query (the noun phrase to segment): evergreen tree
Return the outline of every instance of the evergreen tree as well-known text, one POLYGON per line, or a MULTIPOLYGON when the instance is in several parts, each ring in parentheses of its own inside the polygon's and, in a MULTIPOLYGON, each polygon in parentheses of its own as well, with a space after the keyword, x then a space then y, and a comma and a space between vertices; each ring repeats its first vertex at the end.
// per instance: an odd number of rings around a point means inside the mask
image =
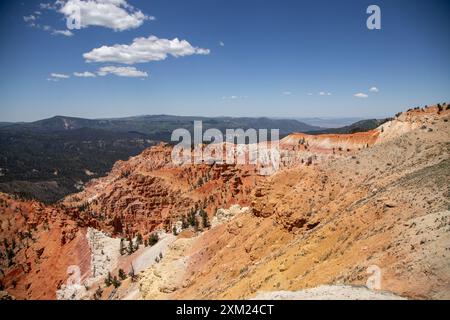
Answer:
POLYGON ((106 278, 105 279, 105 283, 106 287, 107 287, 111 286, 112 282, 112 278, 110 272, 108 272, 108 274, 106 278))
POLYGON ((199 223, 195 216, 194 217, 194 231, 197 232, 199 231, 199 223))
POLYGON ((124 243, 124 239, 122 238, 121 237, 120 244, 120 254, 123 255, 124 255, 125 251, 124 243))
POLYGON ((129 275, 131 279, 132 282, 135 282, 137 280, 136 277, 133 265, 131 263, 131 269, 129 273, 129 275))
POLYGON ((100 287, 100 285, 95 292, 94 297, 95 300, 100 300, 102 296, 103 292, 103 291, 100 287))
POLYGON ((134 248, 132 239, 130 237, 128 245, 128 254, 130 255, 134 252, 134 248))
POLYGON ((127 277, 127 276, 123 269, 119 269, 118 274, 118 275, 121 280, 125 280, 127 277))
POLYGON ((202 224, 203 228, 208 228, 210 225, 207 213, 205 210, 201 209, 200 213, 202 220, 202 224))
POLYGON ((142 243, 142 235, 139 233, 138 232, 136 239, 136 243, 139 245, 143 244, 142 243))
POLYGON ((182 229, 187 229, 189 226, 189 224, 185 215, 183 215, 182 220, 182 229))
POLYGON ((156 244, 159 240, 158 234, 156 233, 152 233, 149 238, 148 242, 149 246, 152 246, 156 244))
POLYGON ((112 286, 113 284, 114 288, 118 288, 121 284, 121 283, 117 278, 115 275, 112 280, 112 286))
POLYGON ((196 218, 194 209, 193 211, 192 209, 188 218, 189 225, 195 227, 196 223, 196 218))

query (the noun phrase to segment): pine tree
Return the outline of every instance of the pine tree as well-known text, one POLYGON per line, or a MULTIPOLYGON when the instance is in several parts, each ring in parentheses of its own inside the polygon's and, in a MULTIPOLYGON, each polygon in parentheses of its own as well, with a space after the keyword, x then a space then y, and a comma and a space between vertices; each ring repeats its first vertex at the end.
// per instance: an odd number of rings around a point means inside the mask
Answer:
POLYGON ((202 224, 203 228, 208 228, 210 225, 207 213, 205 210, 201 209, 200 213, 202 220, 202 224))
POLYGON ((125 251, 124 243, 124 239, 122 238, 121 237, 120 244, 120 254, 123 255, 124 255, 125 251))
POLYGON ((121 283, 117 278, 115 275, 112 280, 112 285, 115 287, 113 288, 117 288, 120 287, 121 283))
POLYGON ((108 272, 108 274, 106 278, 105 279, 105 283, 106 287, 107 287, 111 286, 112 282, 112 278, 110 272, 108 272))
POLYGON ((136 277, 133 265, 131 263, 131 268, 129 274, 130 277, 132 282, 135 282, 137 280, 136 277))
POLYGON ((94 297, 95 300, 100 300, 102 296, 103 292, 103 291, 100 287, 100 285, 95 292, 94 297))
POLYGON ((159 240, 158 234, 156 233, 152 233, 149 238, 148 241, 149 246, 152 246, 156 244, 159 240))
POLYGON ((142 235, 139 233, 138 232, 136 239, 136 243, 139 245, 143 244, 142 243, 142 235))
POLYGON ((199 223, 197 219, 196 219, 194 215, 194 231, 197 232, 199 231, 199 223))
POLYGON ((128 248, 128 254, 131 255, 134 251, 133 242, 131 238, 129 239, 128 248))
POLYGON ((195 227, 196 223, 197 223, 196 220, 195 212, 196 211, 192 210, 191 211, 188 219, 189 225, 195 227))
POLYGON ((118 275, 121 280, 125 280, 127 277, 127 276, 123 269, 119 269, 118 274, 118 275))
POLYGON ((187 229, 189 226, 189 224, 185 215, 183 215, 182 220, 182 229, 187 229))

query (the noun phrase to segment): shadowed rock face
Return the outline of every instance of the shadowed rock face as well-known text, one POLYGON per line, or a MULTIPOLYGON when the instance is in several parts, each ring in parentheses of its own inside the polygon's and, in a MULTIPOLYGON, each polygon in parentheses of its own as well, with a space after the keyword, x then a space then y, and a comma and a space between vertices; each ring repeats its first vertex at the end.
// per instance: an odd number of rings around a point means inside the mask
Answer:
MULTIPOLYGON (((218 208, 231 209, 234 204, 249 208, 229 215, 219 209, 218 223, 210 230, 185 236, 184 230, 168 250, 167 259, 147 270, 139 281, 145 289, 140 296, 156 298, 250 298, 263 291, 296 291, 324 284, 365 284, 367 267, 376 263, 383 271, 383 288, 403 296, 418 298, 449 298, 448 285, 448 232, 450 132, 448 122, 450 111, 434 108, 412 110, 370 132, 350 135, 333 135, 313 136, 294 134, 280 141, 281 170, 270 177, 259 176, 255 167, 234 165, 196 165, 174 166, 171 161, 171 146, 158 145, 127 161, 118 161, 106 177, 92 180, 82 192, 67 197, 60 205, 47 206, 35 201, 22 201, 4 194, 0 194, 1 247, 2 251, 0 279, 4 290, 17 298, 40 299, 54 299, 57 291, 68 279, 67 268, 71 265, 80 265, 82 279, 91 277, 92 250, 86 236, 89 226, 111 236, 127 238, 140 234, 146 239, 152 231, 163 228, 170 232, 173 226, 191 211, 204 207, 212 222, 218 208), (155 277, 147 272, 155 272, 163 278, 159 286, 146 283, 155 277), (163 277, 166 272, 171 277, 169 282, 163 277)), ((118 265, 130 265, 119 256, 118 265)))
POLYGON ((21 201, 4 194, 0 194, 1 244, 2 253, 1 260, 1 284, 7 289, 9 294, 22 299, 56 299, 56 292, 68 277, 67 268, 72 265, 79 266, 82 280, 90 275, 90 265, 91 253, 86 236, 86 228, 90 219, 73 210, 68 210, 62 207, 45 206, 35 201, 21 201))

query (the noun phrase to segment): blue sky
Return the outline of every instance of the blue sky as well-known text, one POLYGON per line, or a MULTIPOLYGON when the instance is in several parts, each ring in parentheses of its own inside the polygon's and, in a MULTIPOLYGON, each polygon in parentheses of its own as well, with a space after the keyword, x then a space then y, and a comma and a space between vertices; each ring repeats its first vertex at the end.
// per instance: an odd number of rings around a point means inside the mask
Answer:
POLYGON ((130 5, 124 11, 135 18, 140 12, 146 17, 137 24, 116 25, 117 19, 84 25, 80 30, 72 30, 72 36, 54 34, 56 30, 67 32, 65 16, 60 6, 50 10, 40 7, 40 3, 54 3, 41 1, 12 1, 0 4, 0 42, 0 121, 29 121, 60 115, 94 118, 150 114, 298 117, 378 117, 390 115, 407 108, 450 100, 450 25, 448 19, 449 1, 420 1, 416 0, 378 1, 351 0, 347 1, 226 0, 94 0, 130 5), (147 38, 151 36, 158 41, 186 40, 189 45, 183 56, 175 57, 169 52, 157 61, 148 57, 145 62, 123 61, 100 54, 97 60, 88 61, 85 54, 103 46, 126 45, 127 51, 135 38, 147 38), (374 3, 381 8, 382 30, 367 30, 366 25, 366 8, 374 3), (96 77, 76 77, 73 72, 89 72, 96 77), (121 76, 118 70, 125 71, 128 77, 121 76), (64 79, 51 74, 68 75, 64 79), (370 92, 371 87, 376 87, 379 92, 370 92), (355 97, 359 93, 365 94, 365 98, 355 97))

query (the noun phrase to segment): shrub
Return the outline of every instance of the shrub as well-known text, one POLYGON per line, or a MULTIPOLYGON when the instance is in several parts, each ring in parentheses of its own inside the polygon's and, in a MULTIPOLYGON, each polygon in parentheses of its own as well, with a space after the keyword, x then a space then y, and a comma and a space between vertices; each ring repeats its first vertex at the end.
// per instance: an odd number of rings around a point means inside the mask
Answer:
POLYGON ((193 210, 192 209, 189 215, 188 220, 189 225, 195 227, 195 225, 199 222, 196 222, 195 211, 193 210))
POLYGON ((209 221, 208 216, 205 210, 201 209, 200 213, 202 220, 202 224, 203 228, 208 228, 210 225, 209 221))
POLYGON ((85 212, 83 211, 86 211, 89 207, 89 203, 87 202, 86 202, 82 203, 82 204, 78 206, 79 211, 85 212))
POLYGON ((99 286, 95 292, 94 297, 95 300, 100 300, 102 296, 103 292, 103 291, 99 286))
POLYGON ((123 255, 124 255, 125 251, 124 243, 124 239, 122 237, 120 243, 120 247, 119 251, 120 249, 120 254, 123 255))
POLYGON ((119 269, 118 274, 118 275, 121 280, 125 280, 127 277, 127 276, 123 269, 119 269))
POLYGON ((158 234, 156 233, 152 233, 149 238, 148 241, 148 245, 151 246, 155 245, 159 240, 158 234))
POLYGON ((115 287, 113 288, 117 288, 120 287, 121 283, 117 278, 115 275, 114 278, 112 280, 112 285, 115 287))
POLYGON ((138 245, 142 244, 142 235, 139 233, 138 233, 136 238, 136 242, 138 245))
POLYGON ((108 272, 108 274, 106 278, 105 279, 105 283, 106 287, 107 287, 111 286, 112 282, 112 278, 110 272, 108 272))
POLYGON ((135 250, 135 248, 134 248, 132 239, 129 239, 128 248, 128 254, 131 255, 135 250))
POLYGON ((187 229, 189 226, 189 224, 185 215, 183 215, 182 220, 182 227, 183 229, 187 229))

